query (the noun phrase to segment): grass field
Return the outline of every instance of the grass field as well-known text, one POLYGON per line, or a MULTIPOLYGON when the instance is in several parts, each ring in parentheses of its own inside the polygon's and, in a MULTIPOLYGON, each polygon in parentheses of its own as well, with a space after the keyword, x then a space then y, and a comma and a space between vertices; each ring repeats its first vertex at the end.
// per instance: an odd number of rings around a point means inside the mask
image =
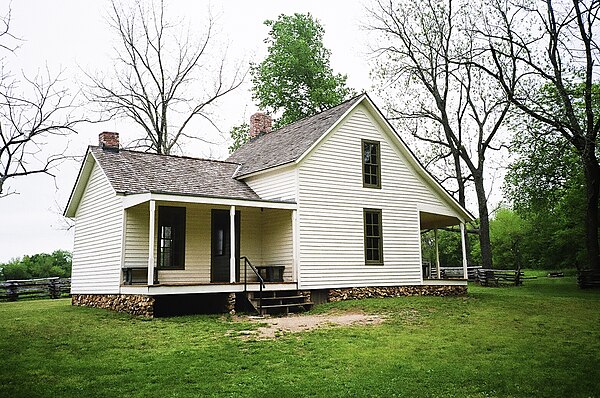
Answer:
POLYGON ((255 328, 255 324, 235 322, 230 318, 217 316, 191 316, 166 319, 144 320, 102 310, 71 307, 67 299, 0 303, 0 397, 169 397, 228 396, 290 397, 313 396, 342 397, 360 396, 401 397, 600 397, 600 292, 578 290, 572 277, 553 279, 527 280, 523 287, 485 288, 470 286, 468 297, 458 298, 420 297, 350 301, 317 307, 313 312, 362 312, 385 315, 387 320, 381 325, 326 328, 300 334, 290 334, 271 340, 244 340, 234 332, 255 328))

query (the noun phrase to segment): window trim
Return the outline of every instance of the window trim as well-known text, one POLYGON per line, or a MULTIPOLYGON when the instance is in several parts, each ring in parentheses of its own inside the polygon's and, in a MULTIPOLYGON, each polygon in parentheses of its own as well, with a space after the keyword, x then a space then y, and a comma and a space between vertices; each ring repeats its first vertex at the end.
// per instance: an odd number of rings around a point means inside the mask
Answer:
POLYGON ((384 265, 383 244, 383 224, 382 209, 364 208, 363 211, 363 222, 364 244, 364 255, 365 265, 384 265), (378 214, 379 218, 379 242, 378 246, 379 254, 379 260, 368 260, 367 251, 368 250, 367 243, 368 236, 367 235, 367 221, 366 217, 367 213, 374 213, 378 214))
POLYGON ((186 207, 172 206, 158 206, 157 228, 156 241, 157 254, 156 269, 161 271, 166 270, 185 270, 185 257, 186 235, 186 226, 187 222, 186 207), (161 214, 161 209, 177 209, 182 212, 183 220, 181 241, 180 245, 174 244, 171 249, 181 250, 181 258, 180 263, 175 266, 166 267, 161 264, 161 228, 163 225, 165 215, 163 211, 161 214))
POLYGON ((363 188, 381 189, 381 146, 379 141, 363 139, 361 141, 361 154, 362 172, 362 176, 363 188), (375 144, 377 148, 377 165, 376 163, 377 169, 377 184, 369 184, 365 182, 365 169, 366 165, 364 155, 365 157, 364 150, 365 144, 375 144))

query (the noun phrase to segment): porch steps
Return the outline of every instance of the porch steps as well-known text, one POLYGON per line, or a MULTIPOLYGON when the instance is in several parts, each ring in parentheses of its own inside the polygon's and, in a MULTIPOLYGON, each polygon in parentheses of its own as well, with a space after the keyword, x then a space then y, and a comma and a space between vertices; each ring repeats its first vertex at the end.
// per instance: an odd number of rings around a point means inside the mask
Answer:
POLYGON ((248 292, 247 295, 249 301, 259 315, 273 314, 287 314, 291 312, 302 312, 311 309, 314 304, 308 300, 306 296, 301 295, 296 291, 264 291, 262 292, 248 292))

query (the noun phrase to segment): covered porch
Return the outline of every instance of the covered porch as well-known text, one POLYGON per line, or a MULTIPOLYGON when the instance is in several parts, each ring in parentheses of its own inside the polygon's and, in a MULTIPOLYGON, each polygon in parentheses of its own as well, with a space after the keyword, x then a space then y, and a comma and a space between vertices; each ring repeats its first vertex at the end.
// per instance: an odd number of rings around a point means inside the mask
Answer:
POLYGON ((160 294, 233 293, 260 289, 258 272, 270 289, 292 290, 297 288, 297 264, 295 242, 296 204, 291 202, 263 201, 184 196, 152 193, 124 197, 122 269, 121 294, 160 294))
POLYGON ((465 237, 465 222, 457 217, 437 209, 419 210, 419 218, 421 235, 432 231, 433 235, 431 242, 433 249, 433 259, 427 260, 423 258, 423 250, 421 250, 421 258, 423 277, 424 283, 432 283, 436 281, 467 280, 469 271, 467 260, 467 255, 465 237), (460 233, 459 246, 461 255, 460 264, 454 264, 450 267, 440 263, 439 238, 438 231, 443 228, 455 227, 458 226, 457 233, 460 233))

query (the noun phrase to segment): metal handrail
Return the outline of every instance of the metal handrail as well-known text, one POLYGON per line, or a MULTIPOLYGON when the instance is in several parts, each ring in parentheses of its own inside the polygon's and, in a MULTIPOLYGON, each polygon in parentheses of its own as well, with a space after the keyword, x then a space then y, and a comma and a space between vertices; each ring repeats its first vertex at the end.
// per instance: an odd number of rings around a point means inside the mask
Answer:
POLYGON ((259 309, 259 315, 262 311, 262 305, 263 287, 265 287, 264 280, 256 268, 250 261, 247 257, 244 256, 239 259, 244 261, 244 292, 247 293, 247 269, 249 264, 251 269, 257 277, 260 283, 260 296, 258 301, 259 309))

